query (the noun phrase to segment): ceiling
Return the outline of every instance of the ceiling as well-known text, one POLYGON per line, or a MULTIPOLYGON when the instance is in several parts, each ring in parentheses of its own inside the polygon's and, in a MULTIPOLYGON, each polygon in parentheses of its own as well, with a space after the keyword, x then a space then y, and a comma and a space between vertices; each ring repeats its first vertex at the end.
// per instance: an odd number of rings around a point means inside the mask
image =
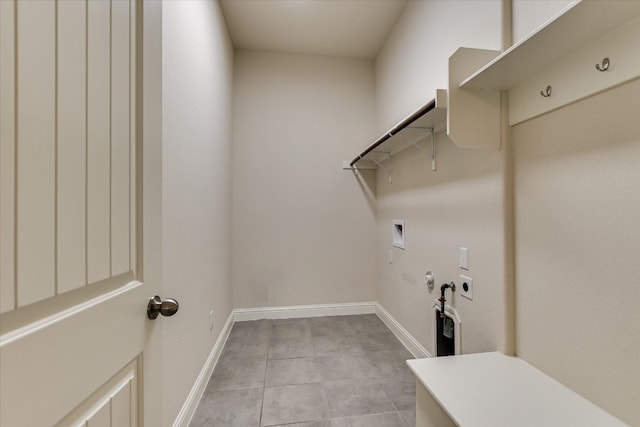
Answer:
POLYGON ((222 8, 233 44, 236 48, 350 57, 371 59, 376 56, 408 0, 220 0, 222 8))

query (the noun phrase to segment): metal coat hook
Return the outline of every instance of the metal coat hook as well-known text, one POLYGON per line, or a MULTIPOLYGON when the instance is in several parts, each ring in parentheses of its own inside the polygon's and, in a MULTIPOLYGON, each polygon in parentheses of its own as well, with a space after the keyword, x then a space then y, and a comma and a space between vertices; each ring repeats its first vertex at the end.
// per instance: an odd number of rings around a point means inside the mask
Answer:
POLYGON ((550 97, 552 92, 552 86, 550 85, 548 85, 544 91, 540 91, 541 96, 545 97, 550 97))
POLYGON ((610 63, 610 61, 608 57, 606 57, 602 60, 601 64, 596 64, 595 67, 598 71, 603 72, 608 70, 610 63))

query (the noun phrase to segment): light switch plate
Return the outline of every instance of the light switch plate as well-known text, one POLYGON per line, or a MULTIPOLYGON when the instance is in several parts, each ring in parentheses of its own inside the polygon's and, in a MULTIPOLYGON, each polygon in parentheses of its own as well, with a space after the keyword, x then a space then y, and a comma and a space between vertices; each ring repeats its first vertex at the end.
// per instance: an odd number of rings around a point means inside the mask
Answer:
POLYGON ((459 251, 459 267, 463 269, 468 270, 468 249, 460 246, 459 251))
POLYGON ((464 275, 460 275, 460 295, 470 300, 473 300, 473 279, 469 277, 464 275))

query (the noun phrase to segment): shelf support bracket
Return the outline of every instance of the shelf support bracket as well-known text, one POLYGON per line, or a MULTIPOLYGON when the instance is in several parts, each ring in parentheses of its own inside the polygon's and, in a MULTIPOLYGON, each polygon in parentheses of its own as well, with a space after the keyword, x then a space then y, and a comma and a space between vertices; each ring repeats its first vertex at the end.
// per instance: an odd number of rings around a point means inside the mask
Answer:
POLYGON ((389 167, 385 168, 382 164, 374 159, 371 159, 377 166, 384 170, 388 173, 388 178, 389 184, 392 184, 392 160, 391 153, 387 152, 389 167))
MULTIPOLYGON (((435 129, 432 127, 422 127, 412 126, 411 129, 421 129, 428 130, 430 134, 431 138, 431 157, 432 171, 436 171, 436 154, 435 133, 435 129)), ((419 151, 427 151, 419 146, 417 142, 412 141, 412 145, 416 147, 419 151)))
POLYGON ((358 167, 354 165, 355 166, 350 166, 348 161, 343 161, 343 170, 348 170, 352 171, 357 177, 359 174, 358 167))
POLYGON ((363 164, 359 166, 355 165, 355 161, 353 166, 351 166, 351 164, 349 160, 343 160, 342 169, 351 171, 357 176, 359 175, 360 171, 373 170, 377 168, 373 165, 367 164, 363 164))
POLYGON ((435 133, 433 128, 432 127, 430 131, 431 137, 432 152, 431 155, 432 171, 436 171, 436 148, 435 133))

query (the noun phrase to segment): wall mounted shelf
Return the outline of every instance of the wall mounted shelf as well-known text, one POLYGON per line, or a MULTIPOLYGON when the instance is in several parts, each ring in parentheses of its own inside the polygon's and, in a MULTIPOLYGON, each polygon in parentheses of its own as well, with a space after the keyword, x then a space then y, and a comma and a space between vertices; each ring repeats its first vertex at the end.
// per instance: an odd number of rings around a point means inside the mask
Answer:
POLYGON ((460 47, 449 59, 449 77, 447 123, 447 134, 458 147, 477 149, 499 149, 501 145, 501 109, 500 90, 469 89, 459 87, 459 83, 468 75, 497 56, 500 52, 492 50, 477 49, 460 47))
POLYGON ((460 82, 459 87, 465 90, 478 90, 482 89, 509 90, 509 123, 513 125, 602 91, 640 76, 640 56, 637 52, 640 44, 640 1, 601 1, 579 0, 572 3, 530 35, 494 58, 460 82), (610 67, 606 70, 595 68, 607 57, 610 61, 610 67), (552 89, 546 90, 549 85, 552 89))
POLYGON ((583 47, 601 38, 640 15, 640 1, 619 1, 612 4, 606 1, 578 1, 571 4, 557 15, 552 18, 527 37, 508 49, 464 80, 460 84, 461 88, 509 89, 515 86, 527 77, 583 47))
MULTIPOLYGON (((446 124, 447 92, 443 89, 437 89, 435 98, 431 100, 414 112, 398 123, 368 146, 349 163, 349 168, 360 169, 371 169, 381 165, 386 160, 411 146, 415 146, 421 149, 417 143, 445 128, 446 124)), ((435 151, 429 153, 433 161, 435 151)))
POLYGON ((624 427, 624 423, 567 387, 521 359, 504 355, 498 352, 491 352, 412 360, 406 362, 417 379, 417 426, 459 426, 472 427, 495 426, 579 426, 624 427))
MULTIPOLYGON (((449 59, 449 90, 437 90, 436 97, 392 128, 366 148, 349 163, 345 160, 343 169, 386 169, 391 179, 391 157, 414 144, 429 136, 425 130, 438 131, 445 128, 450 139, 460 148, 485 149, 499 149, 501 145, 501 121, 507 121, 501 110, 501 90, 508 90, 508 125, 515 125, 634 79, 640 77, 640 56, 637 51, 640 44, 640 1, 622 0, 599 1, 589 0, 576 0, 524 39, 503 52, 460 47, 449 59)), ((432 156, 435 171, 435 143, 432 156)))

